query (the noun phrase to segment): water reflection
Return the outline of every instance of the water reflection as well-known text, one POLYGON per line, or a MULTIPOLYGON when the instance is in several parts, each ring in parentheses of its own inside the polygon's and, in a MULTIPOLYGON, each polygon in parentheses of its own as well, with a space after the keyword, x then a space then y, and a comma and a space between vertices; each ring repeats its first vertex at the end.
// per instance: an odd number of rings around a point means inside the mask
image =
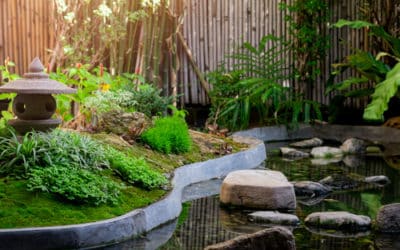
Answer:
MULTIPOLYGON (((360 158, 352 157, 347 158, 346 162, 331 163, 326 165, 312 165, 310 158, 296 161, 284 161, 277 157, 270 158, 266 163, 266 168, 282 171, 290 181, 298 181, 303 180, 318 181, 333 174, 365 176, 386 175, 392 182, 386 186, 364 185, 348 191, 337 191, 325 197, 313 200, 299 200, 296 215, 303 221, 308 214, 319 211, 347 211, 358 214, 363 214, 375 218, 378 209, 383 205, 400 201, 400 176, 399 171, 388 166, 382 158, 377 156, 369 156, 360 158)), ((173 248, 169 248, 168 244, 160 249, 201 249, 207 245, 233 238, 238 234, 255 232, 264 228, 266 225, 258 225, 247 221, 247 215, 250 211, 225 210, 218 205, 218 197, 208 197, 193 201, 189 213, 189 219, 178 228, 170 242, 181 242, 173 248)), ((344 232, 330 230, 322 231, 306 228, 303 224, 293 230, 296 240, 297 249, 400 249, 400 236, 380 235, 375 235, 369 232, 354 235, 344 232)))
MULTIPOLYGON (((282 171, 290 181, 299 181, 303 180, 316 181, 335 174, 365 176, 363 177, 382 175, 389 177, 391 183, 385 186, 371 185, 365 185, 346 191, 335 191, 327 196, 312 200, 298 200, 296 214, 302 222, 309 213, 320 211, 347 211, 357 214, 367 215, 374 219, 379 208, 383 205, 400 201, 400 170, 388 166, 380 156, 368 156, 363 158, 350 157, 343 161, 322 165, 312 165, 310 159, 291 161, 283 161, 278 157, 270 157, 265 164, 265 168, 282 171)), ((213 194, 218 193, 222 179, 216 179, 206 183, 201 183, 187 188, 184 193, 184 200, 193 200, 187 212, 187 219, 182 222, 174 222, 149 233, 143 237, 105 248, 103 249, 154 249, 169 250, 188 249, 192 250, 201 249, 209 245, 228 240, 244 233, 252 233, 264 229, 266 225, 255 224, 248 221, 247 214, 253 211, 228 210, 220 207, 218 197, 213 194), (205 195, 213 195, 205 198, 196 199, 205 195)), ((297 249, 400 249, 400 235, 377 235, 372 232, 366 232, 362 234, 351 235, 331 230, 323 231, 307 228, 302 224, 292 230, 295 236, 297 249)))

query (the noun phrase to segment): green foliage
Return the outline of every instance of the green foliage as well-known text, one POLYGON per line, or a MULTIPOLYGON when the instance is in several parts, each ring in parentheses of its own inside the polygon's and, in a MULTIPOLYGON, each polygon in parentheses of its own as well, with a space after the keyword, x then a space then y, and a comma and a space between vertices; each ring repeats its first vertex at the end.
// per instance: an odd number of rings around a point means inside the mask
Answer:
POLYGON ((0 137, 0 174, 12 175, 23 178, 34 168, 38 167, 59 166, 63 166, 67 167, 97 170, 108 166, 108 162, 104 154, 104 149, 100 144, 86 136, 72 132, 68 132, 60 130, 55 130, 50 133, 32 132, 26 134, 20 138, 13 133, 11 137, 0 137))
POLYGON ((114 91, 107 91, 103 92, 98 90, 94 95, 89 97, 84 100, 84 108, 87 109, 91 113, 101 114, 113 110, 121 110, 129 112, 133 112, 135 110, 134 107, 138 104, 134 99, 133 93, 129 91, 123 90, 118 90, 114 91))
POLYGON ((176 116, 170 117, 157 118, 153 127, 146 130, 141 136, 142 140, 155 150, 168 154, 171 153, 184 153, 189 151, 191 146, 191 140, 186 122, 181 118, 176 116))
POLYGON ((15 67, 15 64, 7 58, 4 63, 4 65, 0 65, 0 74, 1 78, 0 80, 0 84, 3 84, 20 78, 20 76, 11 72, 10 69, 11 67, 15 67))
POLYGON ((399 91, 400 85, 400 63, 397 63, 394 68, 387 73, 386 79, 375 86, 375 90, 372 96, 372 100, 364 110, 363 118, 366 120, 379 121, 384 121, 383 113, 388 109, 388 104, 391 98, 396 95, 399 91))
MULTIPOLYGON (((332 65, 337 69, 332 74, 328 83, 327 94, 333 91, 337 94, 347 97, 359 97, 372 96, 372 101, 364 110, 363 119, 371 121, 384 121, 383 113, 388 109, 388 104, 391 98, 397 94, 399 85, 396 78, 399 77, 398 72, 400 68, 398 63, 400 56, 400 39, 391 35, 380 26, 361 20, 350 21, 341 19, 334 26, 339 28, 347 26, 355 29, 364 28, 368 28, 372 36, 380 39, 384 41, 386 45, 387 51, 379 52, 375 57, 369 52, 360 50, 356 50, 354 54, 348 55, 343 63, 332 65), (333 84, 333 80, 336 75, 343 73, 346 69, 353 69, 361 75, 360 77, 352 77, 336 84, 333 84), (376 83, 374 89, 368 85, 369 82, 376 83), (355 90, 351 90, 354 85, 359 87, 355 90)), ((343 103, 346 98, 342 98, 343 103)))
MULTIPOLYGON (((134 111, 138 105, 146 105, 136 103, 137 94, 133 89, 132 81, 136 80, 140 82, 144 81, 143 77, 135 74, 125 73, 117 76, 113 76, 104 69, 102 65, 90 71, 90 65, 85 65, 77 64, 76 67, 72 67, 64 71, 58 70, 50 74, 50 78, 58 81, 77 89, 77 93, 72 95, 56 95, 57 105, 57 115, 65 121, 73 119, 71 112, 71 102, 75 102, 83 105, 81 112, 86 118, 90 118, 93 113, 100 114, 115 109, 120 109, 129 112, 134 111)), ((143 100, 148 101, 152 98, 156 99, 156 97, 152 96, 148 99, 143 100)), ((159 99, 163 97, 158 96, 159 99)), ((152 105, 159 105, 157 103, 152 105)))
POLYGON ((285 47, 278 38, 271 36, 265 36, 261 40, 258 46, 254 47, 248 43, 244 43, 242 47, 233 54, 227 56, 236 60, 232 71, 226 72, 223 66, 208 75, 208 80, 213 86, 213 90, 210 94, 212 105, 211 114, 215 122, 223 126, 233 129, 239 129, 247 127, 254 109, 262 120, 267 117, 270 110, 276 110, 276 106, 286 93, 286 88, 282 87, 280 83, 289 77, 283 73, 285 65, 284 59, 285 47), (271 47, 267 49, 267 43, 272 43, 271 47), (282 56, 280 61, 275 59, 282 56), (271 106, 267 105, 269 101, 271 106))
POLYGON ((149 84, 140 85, 138 90, 131 90, 133 95, 133 99, 136 101, 136 105, 134 106, 135 110, 143 113, 150 117, 157 115, 162 115, 166 113, 168 105, 171 105, 175 97, 169 96, 171 97, 163 97, 161 94, 162 89, 158 89, 149 84))
POLYGON ((110 162, 111 167, 125 180, 130 183, 136 185, 149 189, 159 188, 168 183, 168 181, 165 176, 151 169, 143 158, 138 158, 130 157, 123 153, 112 148, 108 148, 107 152, 107 156, 110 162))
POLYGON ((97 173, 88 170, 71 167, 53 165, 45 168, 34 168, 29 175, 27 186, 29 191, 39 191, 52 193, 75 203, 84 203, 98 205, 104 203, 117 204, 120 190, 123 187, 110 179, 97 173))
POLYGON ((367 28, 370 30, 371 35, 375 36, 374 37, 382 39, 387 46, 388 47, 387 52, 393 55, 398 58, 400 58, 400 39, 388 33, 382 26, 365 21, 361 20, 355 20, 353 21, 341 19, 336 23, 334 25, 335 27, 340 28, 347 26, 354 29, 367 28))
POLYGON ((244 44, 242 49, 228 56, 236 60, 232 71, 227 72, 223 66, 208 75, 208 81, 213 85, 213 89, 211 93, 211 100, 212 104, 211 115, 215 123, 231 129, 242 129, 248 127, 253 116, 256 114, 261 123, 266 122, 274 121, 279 123, 290 124, 299 122, 300 114, 304 114, 304 121, 310 120, 311 116, 312 108, 317 108, 319 113, 319 106, 306 100, 297 95, 288 87, 283 86, 283 83, 291 77, 285 71, 287 46, 279 39, 272 36, 264 36, 257 47, 254 47, 248 43, 244 44), (267 45, 268 43, 272 44, 268 49, 267 45))
POLYGON ((56 96, 57 106, 56 112, 58 116, 62 118, 62 120, 67 121, 71 120, 73 116, 70 111, 71 107, 71 102, 73 101, 77 103, 83 103, 85 99, 92 95, 96 90, 100 89, 101 85, 104 81, 103 77, 92 73, 89 70, 89 65, 83 65, 79 64, 74 67, 68 69, 64 71, 58 68, 56 72, 50 73, 50 78, 65 84, 69 86, 77 89, 77 94, 59 95, 56 96))
POLYGON ((176 117, 183 119, 185 119, 185 118, 188 113, 187 111, 183 109, 181 110, 177 109, 176 107, 172 105, 168 105, 168 107, 172 112, 173 116, 176 117))
POLYGON ((328 2, 324 0, 295 0, 292 4, 280 3, 281 10, 288 10, 288 14, 284 17, 289 25, 290 40, 290 48, 293 54, 296 68, 296 74, 300 82, 301 86, 300 90, 302 94, 306 93, 307 84, 311 84, 316 77, 321 74, 321 70, 319 67, 319 62, 325 58, 326 52, 329 47, 329 36, 326 35, 321 27, 326 26, 329 21, 329 13, 328 2))

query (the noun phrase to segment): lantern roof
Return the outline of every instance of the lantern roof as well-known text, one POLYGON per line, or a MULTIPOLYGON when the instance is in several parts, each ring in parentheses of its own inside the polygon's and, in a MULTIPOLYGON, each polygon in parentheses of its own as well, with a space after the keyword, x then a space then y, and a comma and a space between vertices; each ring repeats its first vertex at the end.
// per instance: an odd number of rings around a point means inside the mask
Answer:
POLYGON ((29 66, 29 72, 24 74, 24 78, 18 79, 10 82, 0 87, 0 93, 7 93, 30 94, 60 94, 64 93, 67 94, 76 93, 76 89, 71 88, 60 82, 53 80, 49 79, 49 75, 44 72, 44 67, 39 58, 36 57, 29 66))

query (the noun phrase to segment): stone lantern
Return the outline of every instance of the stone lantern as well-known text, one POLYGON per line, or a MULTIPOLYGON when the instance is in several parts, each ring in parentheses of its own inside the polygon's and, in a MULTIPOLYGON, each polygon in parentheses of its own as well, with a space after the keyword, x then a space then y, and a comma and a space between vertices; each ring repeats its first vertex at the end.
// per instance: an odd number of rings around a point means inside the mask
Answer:
POLYGON ((54 98, 51 94, 76 93, 76 89, 71 88, 57 81, 49 79, 49 76, 44 72, 44 68, 39 58, 35 58, 29 66, 29 73, 25 73, 23 78, 8 83, 0 87, 0 93, 17 93, 17 96, 14 98, 12 106, 13 111, 17 118, 9 121, 9 124, 15 128, 19 133, 23 134, 32 130, 39 131, 47 131, 56 127, 61 123, 61 119, 53 119, 51 118, 56 109, 56 102, 54 98))

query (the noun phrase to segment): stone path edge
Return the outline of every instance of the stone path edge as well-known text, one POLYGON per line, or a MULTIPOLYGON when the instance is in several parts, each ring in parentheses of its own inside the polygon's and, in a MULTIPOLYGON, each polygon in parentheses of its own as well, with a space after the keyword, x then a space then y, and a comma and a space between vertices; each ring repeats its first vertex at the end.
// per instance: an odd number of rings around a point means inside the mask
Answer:
POLYGON ((0 229, 0 249, 44 249, 62 249, 91 248, 97 246, 108 245, 122 241, 147 232, 178 217, 181 211, 182 195, 184 187, 194 183, 225 176, 232 171, 242 169, 248 169, 256 167, 264 161, 266 157, 265 147, 263 141, 235 134, 231 137, 236 141, 249 144, 249 149, 221 157, 202 162, 195 163, 183 166, 174 171, 174 176, 172 180, 173 189, 165 198, 144 208, 134 210, 126 214, 111 219, 90 223, 60 226, 29 228, 13 229, 0 229))

